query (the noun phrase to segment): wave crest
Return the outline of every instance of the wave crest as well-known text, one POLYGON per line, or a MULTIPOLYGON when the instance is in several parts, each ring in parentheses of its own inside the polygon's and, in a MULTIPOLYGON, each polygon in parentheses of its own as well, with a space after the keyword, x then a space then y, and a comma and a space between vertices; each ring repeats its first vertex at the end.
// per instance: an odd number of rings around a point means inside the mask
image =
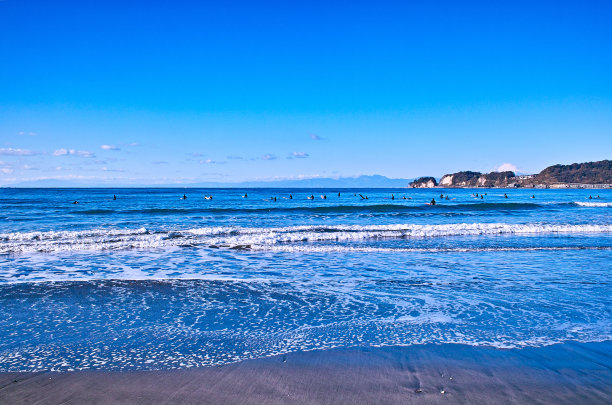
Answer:
POLYGON ((22 232, 0 234, 0 254, 40 252, 150 248, 160 248, 174 246, 203 246, 237 248, 259 248, 298 243, 333 241, 344 242, 384 239, 423 238, 431 237, 492 235, 501 234, 543 234, 560 233, 569 234, 592 233, 612 233, 612 225, 580 225, 564 224, 560 225, 532 223, 526 224, 491 223, 459 223, 455 224, 421 225, 413 224, 378 225, 331 225, 258 228, 226 227, 208 227, 166 231, 150 231, 145 228, 131 229, 97 229, 76 231, 22 232))

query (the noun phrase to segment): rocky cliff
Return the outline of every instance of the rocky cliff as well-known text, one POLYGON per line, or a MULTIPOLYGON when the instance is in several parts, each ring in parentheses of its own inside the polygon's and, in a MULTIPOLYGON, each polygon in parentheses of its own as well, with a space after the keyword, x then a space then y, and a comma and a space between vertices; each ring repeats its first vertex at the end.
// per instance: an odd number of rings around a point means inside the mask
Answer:
POLYGON ((413 188, 432 188, 437 186, 437 182, 435 178, 433 177, 422 177, 415 180, 408 185, 413 188))
POLYGON ((487 174, 483 174, 479 172, 465 171, 455 173, 453 174, 448 174, 442 177, 439 186, 444 187, 507 187, 510 185, 515 183, 515 175, 512 171, 500 172, 492 172, 487 174))

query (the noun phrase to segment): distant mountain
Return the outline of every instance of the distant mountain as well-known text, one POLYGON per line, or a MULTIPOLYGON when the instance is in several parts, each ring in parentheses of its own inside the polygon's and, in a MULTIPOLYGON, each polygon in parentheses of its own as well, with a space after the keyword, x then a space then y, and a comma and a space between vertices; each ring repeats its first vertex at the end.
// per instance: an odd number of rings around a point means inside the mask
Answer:
POLYGON ((110 188, 117 187, 174 188, 192 187, 201 188, 396 188, 407 187, 412 179, 394 179, 379 175, 364 175, 356 177, 326 178, 319 178, 288 180, 236 182, 235 183, 225 182, 204 182, 173 184, 129 184, 86 181, 76 181, 53 179, 21 182, 7 186, 17 188, 80 188, 91 187, 110 188))

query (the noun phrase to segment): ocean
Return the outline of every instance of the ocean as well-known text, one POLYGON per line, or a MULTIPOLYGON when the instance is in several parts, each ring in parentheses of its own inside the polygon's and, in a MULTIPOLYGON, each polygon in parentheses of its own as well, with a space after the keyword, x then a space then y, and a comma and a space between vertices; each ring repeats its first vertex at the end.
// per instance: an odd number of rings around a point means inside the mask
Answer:
POLYGON ((600 342, 612 339, 612 190, 390 189, 15 189, 0 189, 0 371, 163 370, 212 366, 294 352, 336 348, 455 344, 501 348, 541 347, 564 342, 600 342), (427 205, 434 197, 437 205, 427 205))

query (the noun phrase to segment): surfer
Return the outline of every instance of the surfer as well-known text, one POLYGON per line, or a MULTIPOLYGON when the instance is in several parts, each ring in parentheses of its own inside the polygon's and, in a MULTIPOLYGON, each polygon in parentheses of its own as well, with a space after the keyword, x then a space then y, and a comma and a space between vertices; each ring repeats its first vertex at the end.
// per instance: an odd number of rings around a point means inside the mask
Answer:
POLYGON ((327 198, 326 195, 322 195, 321 198, 325 200, 327 198))
POLYGON ((436 202, 434 198, 433 197, 430 203, 431 206, 436 205, 436 202))
POLYGON ((592 198, 591 194, 588 199, 591 200, 589 199, 593 199, 592 198))
POLYGON ((291 193, 289 196, 289 199, 292 199, 293 198, 291 193))
POLYGON ((479 196, 481 197, 481 200, 483 200, 483 195, 479 196))
POLYGON ((75 200, 72 204, 76 204, 74 205, 79 204, 78 201, 75 200))
POLYGON ((391 200, 394 200, 394 196, 392 193, 391 200))
POLYGON ((507 200, 508 197, 506 193, 504 194, 504 198, 506 198, 507 200))
POLYGON ((444 198, 443 194, 440 194, 440 199, 443 199, 444 198))
POLYGON ((340 191, 339 193, 338 191, 338 197, 342 196, 341 195, 340 191))
POLYGON ((246 192, 245 195, 244 194, 243 198, 248 198, 248 194, 246 192))
POLYGON ((311 194, 311 196, 307 197, 307 199, 312 200, 314 200, 314 195, 311 194))
POLYGON ((188 199, 187 198, 186 194, 184 194, 182 198, 184 200, 188 199))
POLYGON ((117 198, 115 194, 113 197, 113 200, 117 200, 117 198))

